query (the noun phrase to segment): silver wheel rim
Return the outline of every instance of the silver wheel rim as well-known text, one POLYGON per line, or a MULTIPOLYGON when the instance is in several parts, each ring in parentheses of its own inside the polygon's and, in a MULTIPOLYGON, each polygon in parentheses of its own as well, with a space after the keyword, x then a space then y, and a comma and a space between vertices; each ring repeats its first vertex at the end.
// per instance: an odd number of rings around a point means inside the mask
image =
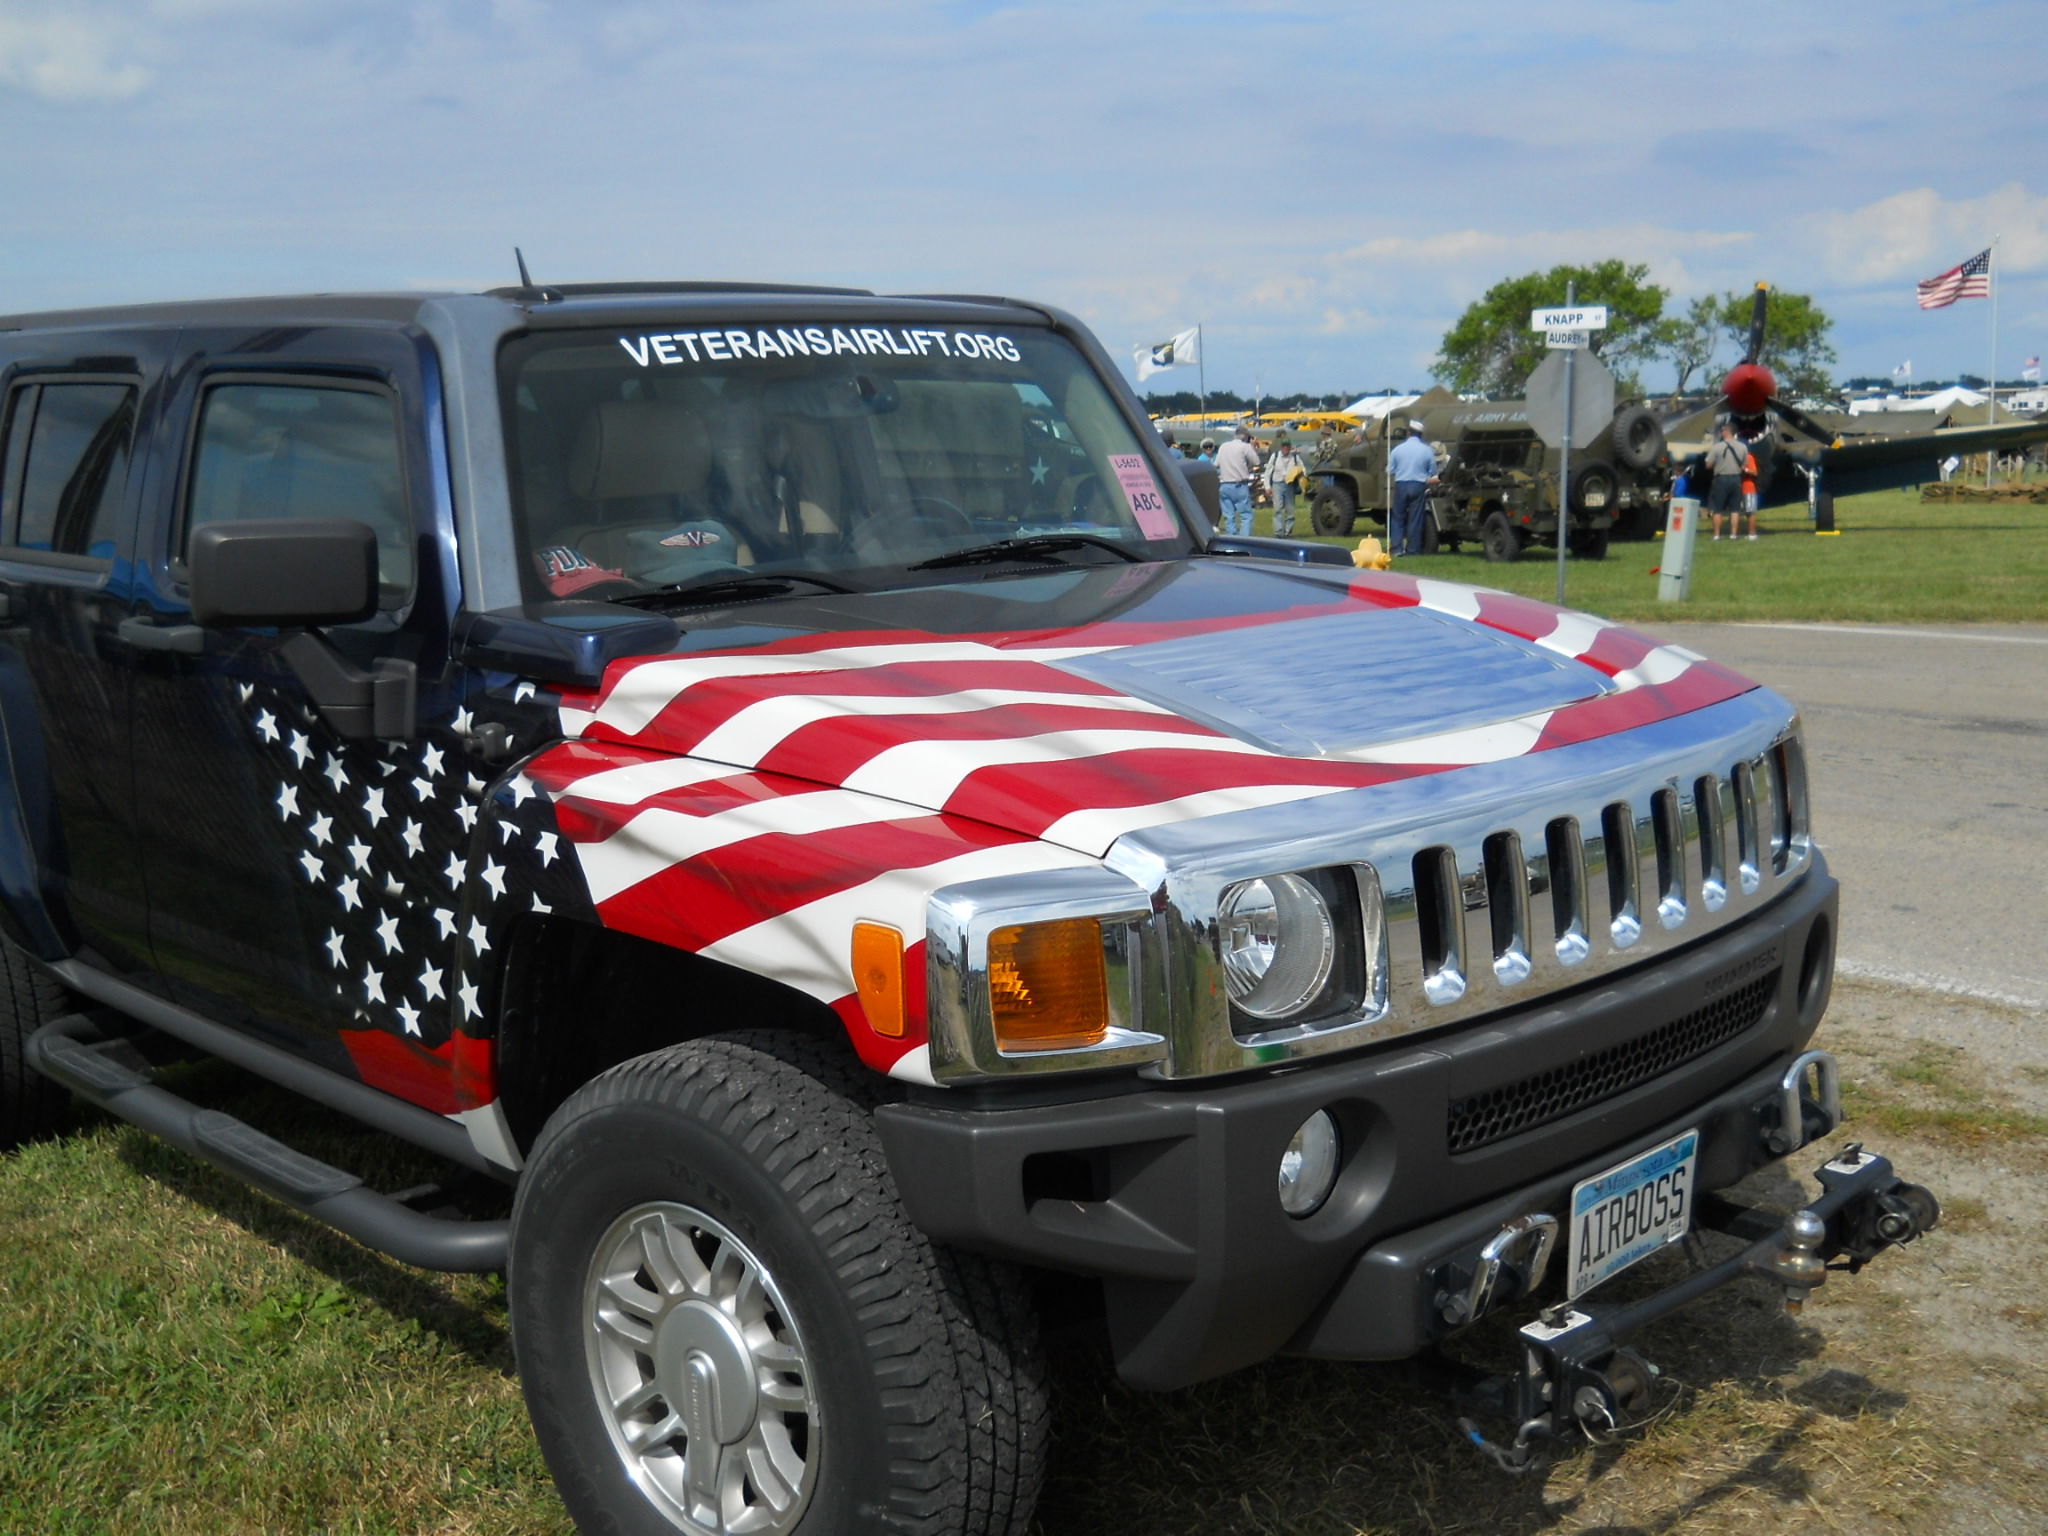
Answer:
POLYGON ((806 1353, 796 1324, 770 1272, 739 1237, 702 1211, 669 1201, 634 1206, 613 1223, 595 1249, 585 1288, 586 1354, 596 1404, 628 1475, 657 1509, 681 1531, 735 1536, 788 1531, 797 1524, 813 1490, 820 1445, 820 1419, 806 1353))

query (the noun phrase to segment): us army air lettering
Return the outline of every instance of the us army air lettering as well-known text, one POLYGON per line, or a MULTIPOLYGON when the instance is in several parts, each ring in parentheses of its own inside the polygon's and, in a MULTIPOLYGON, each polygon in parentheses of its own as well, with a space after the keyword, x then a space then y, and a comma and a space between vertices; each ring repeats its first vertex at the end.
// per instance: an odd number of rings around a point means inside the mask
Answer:
POLYGON ((706 361, 718 362, 848 354, 859 356, 940 357, 1020 362, 1022 356, 1015 342, 1006 336, 931 328, 893 327, 807 327, 773 329, 725 329, 618 337, 620 346, 642 367, 706 361))

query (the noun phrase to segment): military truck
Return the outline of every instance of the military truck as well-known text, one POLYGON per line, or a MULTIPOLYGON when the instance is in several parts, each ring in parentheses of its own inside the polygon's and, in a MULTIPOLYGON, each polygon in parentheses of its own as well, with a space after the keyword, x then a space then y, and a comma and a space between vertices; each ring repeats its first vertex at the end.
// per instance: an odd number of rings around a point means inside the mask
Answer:
MULTIPOLYGON (((1555 544, 1561 452, 1544 444, 1529 424, 1525 400, 1467 402, 1439 387, 1419 398, 1393 426, 1325 438, 1309 456, 1312 525, 1319 534, 1346 536, 1361 513, 1383 523, 1390 500, 1385 468, 1390 445, 1406 439, 1404 420, 1418 420, 1445 465, 1429 500, 1424 532, 1425 551, 1481 541, 1490 560, 1513 560, 1531 543, 1555 544)), ((1602 558, 1611 535, 1646 537, 1655 529, 1669 483, 1669 453, 1658 418, 1648 407, 1636 401, 1620 408, 1607 434, 1574 456, 1570 487, 1569 547, 1584 558, 1602 558)))

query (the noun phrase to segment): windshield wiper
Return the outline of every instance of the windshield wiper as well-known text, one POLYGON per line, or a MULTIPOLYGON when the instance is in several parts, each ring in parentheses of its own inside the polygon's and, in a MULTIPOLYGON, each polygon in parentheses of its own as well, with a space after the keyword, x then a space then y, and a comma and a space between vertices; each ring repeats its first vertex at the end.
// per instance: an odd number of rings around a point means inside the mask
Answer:
POLYGON ((622 596, 612 600, 626 605, 656 607, 707 605, 725 599, 767 598, 787 594, 800 582, 830 593, 851 594, 859 589, 832 580, 803 573, 752 572, 692 582, 678 583, 645 592, 622 596))
POLYGON ((912 564, 906 569, 917 571, 1010 561, 1054 559, 1062 550, 1096 548, 1107 550, 1126 562, 1137 563, 1144 557, 1110 539, 1088 534, 1062 533, 1015 537, 953 551, 912 564))

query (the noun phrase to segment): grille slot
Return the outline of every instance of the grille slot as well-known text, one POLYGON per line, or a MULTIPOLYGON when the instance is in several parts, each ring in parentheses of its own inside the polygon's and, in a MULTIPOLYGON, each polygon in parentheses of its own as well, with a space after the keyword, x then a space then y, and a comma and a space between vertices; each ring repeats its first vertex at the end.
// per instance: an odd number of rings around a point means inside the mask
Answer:
POLYGON ((1634 944, 1641 934, 1641 915, 1638 903, 1640 867, 1634 813, 1626 802, 1608 805, 1602 812, 1603 843, 1609 896, 1610 932, 1614 948, 1622 949, 1634 944))
POLYGON ((1563 1117, 1632 1089, 1707 1053, 1746 1032, 1761 1020, 1777 987, 1780 972, 1776 969, 1669 1023, 1574 1062, 1452 1101, 1447 1113, 1447 1144, 1452 1155, 1473 1150, 1563 1117))
POLYGON ((1465 902, 1454 851, 1446 846, 1425 849, 1413 857, 1413 869, 1423 974, 1423 990, 1429 1002, 1439 1005, 1457 1001, 1466 992, 1465 943, 1465 902))

